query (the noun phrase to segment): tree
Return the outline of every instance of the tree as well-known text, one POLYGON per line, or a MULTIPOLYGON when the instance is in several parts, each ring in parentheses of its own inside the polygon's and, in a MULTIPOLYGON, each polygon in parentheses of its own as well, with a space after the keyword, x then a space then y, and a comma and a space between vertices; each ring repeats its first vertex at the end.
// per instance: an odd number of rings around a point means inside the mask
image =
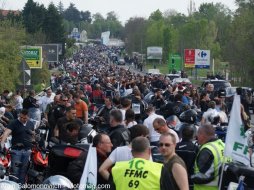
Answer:
POLYGON ((254 85, 254 77, 253 73, 254 69, 253 65, 254 65, 253 53, 254 49, 254 42, 253 38, 254 32, 254 25, 253 21, 254 13, 254 4, 250 2, 249 4, 239 2, 241 6, 237 9, 236 14, 232 23, 230 32, 230 36, 229 40, 227 44, 226 53, 226 57, 230 62, 230 67, 234 76, 234 78, 239 80, 241 85, 254 85))
POLYGON ((113 11, 109 12, 107 14, 106 20, 109 21, 118 21, 116 13, 113 11))
POLYGON ((150 20, 154 21, 158 21, 163 19, 162 13, 158 8, 156 11, 150 14, 149 19, 150 20))
POLYGON ((53 43, 64 43, 64 30, 62 18, 60 14, 58 13, 57 9, 52 2, 50 4, 47 10, 46 16, 44 21, 43 30, 45 32, 47 39, 48 42, 53 43))
POLYGON ((43 5, 39 5, 38 3, 33 2, 33 0, 28 0, 22 12, 23 22, 27 32, 32 34, 40 30, 41 29, 44 22, 44 21, 46 10, 43 5))
POLYGON ((60 15, 63 15, 64 11, 64 6, 62 2, 63 1, 59 1, 59 3, 57 7, 57 9, 60 15))
POLYGON ((145 18, 139 17, 133 17, 135 18, 130 18, 125 25, 124 32, 124 37, 126 45, 126 48, 129 53, 129 54, 133 52, 138 52, 145 53, 146 49, 145 46, 146 36, 146 32, 148 24, 147 20, 145 18))
POLYGON ((79 10, 77 9, 73 3, 70 3, 69 7, 64 11, 63 16, 66 20, 71 21, 75 22, 73 23, 78 23, 81 19, 79 10))
POLYGON ((107 16, 105 24, 106 24, 107 30, 109 30, 111 32, 111 36, 117 38, 118 38, 122 37, 123 29, 123 27, 117 17, 116 13, 112 11, 108 13, 107 12, 107 16))
POLYGON ((81 21, 89 23, 91 23, 92 19, 91 17, 91 13, 88 11, 84 11, 86 12, 81 11, 80 13, 81 21))
POLYGON ((99 13, 97 13, 92 16, 93 20, 92 25, 90 31, 91 38, 99 38, 101 37, 101 33, 107 30, 108 30, 107 23, 106 24, 104 17, 99 13))
POLYGON ((18 65, 19 65, 21 61, 20 50, 20 46, 25 40, 26 34, 25 36, 25 31, 23 27, 20 23, 14 23, 9 20, 3 20, 5 21, 0 21, 0 89, 1 93, 4 89, 13 90, 15 90, 16 85, 19 81, 19 77, 20 71, 18 71, 18 65))

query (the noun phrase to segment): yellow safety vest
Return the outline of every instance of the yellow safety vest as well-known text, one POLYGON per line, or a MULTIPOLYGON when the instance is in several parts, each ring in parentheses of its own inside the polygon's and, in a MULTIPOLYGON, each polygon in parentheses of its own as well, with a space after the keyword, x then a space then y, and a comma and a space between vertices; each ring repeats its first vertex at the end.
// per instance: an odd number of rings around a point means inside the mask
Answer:
POLYGON ((116 163, 114 167, 112 169, 112 173, 113 179, 116 189, 117 190, 127 190, 131 189, 142 190, 159 190, 160 188, 160 184, 161 170, 163 165, 159 163, 157 163, 147 160, 140 158, 133 158, 133 159, 129 161, 117 162, 116 163))
MULTIPOLYGON (((215 176, 214 180, 207 184, 194 184, 194 190, 219 190, 218 186, 219 174, 219 169, 222 165, 224 161, 224 155, 223 157, 225 144, 219 139, 218 140, 204 144, 199 151, 198 156, 201 151, 205 148, 209 149, 212 153, 214 157, 213 165, 214 169, 214 176, 215 176)), ((195 161, 194 174, 199 173, 199 169, 197 166, 197 161, 195 161)))

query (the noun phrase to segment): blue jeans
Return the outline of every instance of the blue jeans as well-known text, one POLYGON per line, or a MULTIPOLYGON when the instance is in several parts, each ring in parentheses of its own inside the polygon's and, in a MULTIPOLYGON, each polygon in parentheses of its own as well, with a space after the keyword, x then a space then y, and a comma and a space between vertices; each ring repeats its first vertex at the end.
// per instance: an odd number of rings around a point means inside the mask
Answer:
POLYGON ((11 153, 11 174, 18 178, 16 179, 14 179, 15 182, 24 184, 25 183, 25 179, 27 172, 28 169, 31 152, 31 150, 27 150, 23 149, 19 150, 13 150, 12 148, 11 153))

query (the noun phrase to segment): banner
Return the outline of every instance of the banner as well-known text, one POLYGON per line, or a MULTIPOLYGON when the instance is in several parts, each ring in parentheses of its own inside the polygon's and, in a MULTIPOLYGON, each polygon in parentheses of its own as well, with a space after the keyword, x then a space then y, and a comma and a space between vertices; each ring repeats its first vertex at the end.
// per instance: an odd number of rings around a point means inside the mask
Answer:
POLYGON ((206 69, 210 68, 210 50, 205 50, 195 49, 195 68, 206 68, 206 69))
POLYGON ((101 35, 102 44, 104 45, 108 45, 110 40, 110 31, 105 31, 107 32, 102 32, 101 35))
POLYGON ((247 141, 247 136, 244 130, 244 126, 241 117, 240 105, 241 107, 240 101, 240 97, 239 95, 235 95, 233 105, 231 111, 229 125, 227 130, 227 134, 226 138, 224 155, 225 157, 229 157, 233 159, 235 161, 237 161, 249 166, 250 164, 247 141))
POLYGON ((147 59, 157 59, 161 60, 162 58, 162 47, 147 47, 147 59))
POLYGON ((185 49, 184 52, 184 62, 185 68, 195 68, 195 49, 185 49))
POLYGON ((95 190, 97 185, 97 155, 96 148, 91 145, 90 145, 86 161, 84 169, 80 182, 79 190, 95 190))

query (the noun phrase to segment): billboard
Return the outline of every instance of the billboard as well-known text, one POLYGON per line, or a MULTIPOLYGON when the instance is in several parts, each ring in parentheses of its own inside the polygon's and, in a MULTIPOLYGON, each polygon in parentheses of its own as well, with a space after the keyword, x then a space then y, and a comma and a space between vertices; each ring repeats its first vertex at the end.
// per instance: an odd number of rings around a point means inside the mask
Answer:
POLYGON ((40 46, 22 46, 21 49, 21 54, 24 59, 25 59, 27 64, 30 68, 31 69, 41 69, 42 67, 42 47, 40 46))
POLYGON ((206 69, 210 68, 210 50, 191 49, 190 49, 185 49, 184 52, 184 60, 185 68, 206 68, 206 69))
POLYGON ((195 49, 195 68, 208 68, 206 69, 210 68, 210 50, 205 50, 195 49))
POLYGON ((58 44, 41 44, 42 48, 42 52, 43 60, 46 62, 58 62, 59 50, 60 45, 58 44))
POLYGON ((195 49, 185 49, 184 52, 184 64, 185 68, 195 68, 195 49))
POLYGON ((109 43, 110 31, 105 31, 107 32, 102 32, 101 35, 102 44, 104 45, 108 45, 109 43))
POLYGON ((162 58, 162 47, 147 47, 147 59, 152 59, 150 60, 154 59, 158 59, 161 60, 162 58))

